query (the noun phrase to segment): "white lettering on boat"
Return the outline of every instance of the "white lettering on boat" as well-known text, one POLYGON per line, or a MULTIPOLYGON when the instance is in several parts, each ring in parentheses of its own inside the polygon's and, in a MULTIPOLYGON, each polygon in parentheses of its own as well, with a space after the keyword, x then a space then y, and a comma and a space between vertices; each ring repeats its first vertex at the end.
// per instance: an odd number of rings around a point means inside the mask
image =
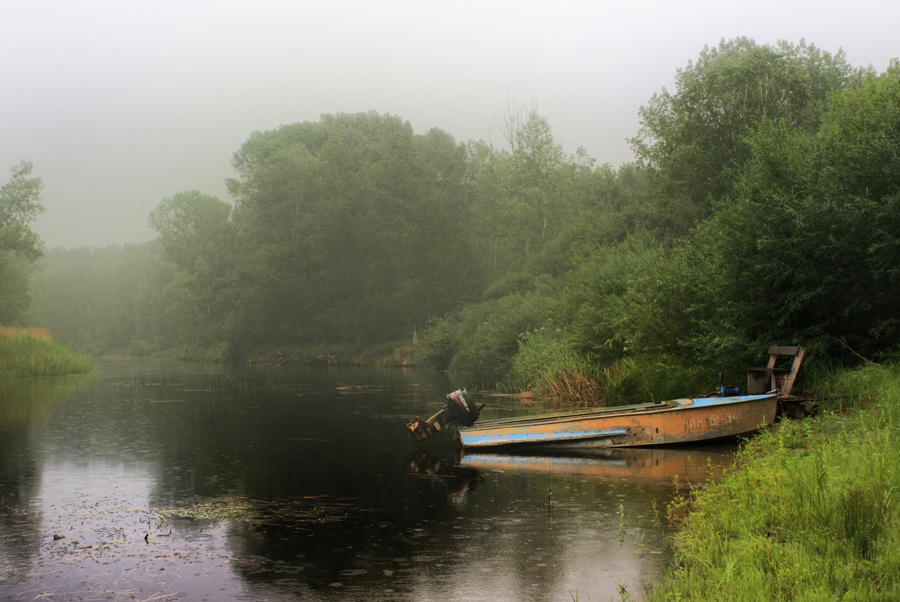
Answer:
POLYGON ((712 429, 733 424, 739 421, 737 413, 727 413, 721 416, 714 416, 692 419, 684 421, 684 431, 690 431, 704 429, 712 429))

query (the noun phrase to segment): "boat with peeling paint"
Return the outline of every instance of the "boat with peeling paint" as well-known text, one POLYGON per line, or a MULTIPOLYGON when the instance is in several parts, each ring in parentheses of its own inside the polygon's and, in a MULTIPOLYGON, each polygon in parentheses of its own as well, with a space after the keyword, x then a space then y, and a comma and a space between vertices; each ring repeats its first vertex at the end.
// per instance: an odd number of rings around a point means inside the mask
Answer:
POLYGON ((731 438, 752 433, 774 422, 777 409, 777 391, 764 394, 685 398, 663 402, 487 421, 459 429, 456 436, 464 448, 492 448, 515 449, 538 447, 545 451, 560 451, 659 445, 671 445, 731 438))
POLYGON ((525 450, 537 448, 543 451, 587 451, 608 448, 675 445, 729 439, 750 434, 774 423, 780 402, 804 400, 789 396, 805 352, 801 346, 773 346, 768 349, 769 361, 765 367, 748 369, 748 394, 741 396, 737 387, 724 387, 721 373, 718 393, 653 403, 493 420, 476 423, 484 406, 474 403, 464 388, 449 394, 444 408, 428 419, 419 418, 407 425, 409 437, 419 442, 450 426, 461 425, 455 436, 464 449, 499 450, 525 450))

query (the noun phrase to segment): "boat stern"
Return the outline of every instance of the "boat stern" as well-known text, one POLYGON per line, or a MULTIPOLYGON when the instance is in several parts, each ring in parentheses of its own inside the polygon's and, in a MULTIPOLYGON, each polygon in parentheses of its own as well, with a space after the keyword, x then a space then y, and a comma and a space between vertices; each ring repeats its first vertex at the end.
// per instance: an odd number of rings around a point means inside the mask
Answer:
POLYGON ((459 389, 446 396, 447 402, 443 408, 435 414, 427 419, 423 419, 417 416, 415 420, 407 424, 407 436, 414 441, 420 441, 429 438, 453 423, 458 423, 468 427, 473 426, 484 406, 476 404, 470 399, 465 389, 459 389))

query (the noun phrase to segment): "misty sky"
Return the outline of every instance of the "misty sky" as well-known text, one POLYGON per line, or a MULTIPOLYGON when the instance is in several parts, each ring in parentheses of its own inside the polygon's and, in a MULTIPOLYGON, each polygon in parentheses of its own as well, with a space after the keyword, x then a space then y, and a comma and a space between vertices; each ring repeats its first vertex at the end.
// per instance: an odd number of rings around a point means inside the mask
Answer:
POLYGON ((146 216, 164 198, 193 188, 231 202, 223 181, 233 175, 229 159, 253 131, 273 129, 282 124, 317 120, 325 113, 378 111, 408 120, 417 134, 438 127, 461 141, 476 139, 502 141, 496 126, 508 104, 533 108, 547 118, 559 143, 571 154, 581 145, 600 162, 617 166, 634 159, 626 140, 638 131, 638 109, 665 86, 671 90, 676 70, 696 58, 704 46, 743 35, 762 43, 805 40, 835 54, 842 47, 850 64, 884 71, 892 57, 900 56, 900 4, 897 0, 817 1, 640 0, 531 2, 520 0, 389 1, 188 0, 3 0, 0 10, 0 169, 3 183, 22 158, 31 161, 44 182, 43 203, 47 210, 33 226, 49 246, 105 245, 152 240, 146 216))

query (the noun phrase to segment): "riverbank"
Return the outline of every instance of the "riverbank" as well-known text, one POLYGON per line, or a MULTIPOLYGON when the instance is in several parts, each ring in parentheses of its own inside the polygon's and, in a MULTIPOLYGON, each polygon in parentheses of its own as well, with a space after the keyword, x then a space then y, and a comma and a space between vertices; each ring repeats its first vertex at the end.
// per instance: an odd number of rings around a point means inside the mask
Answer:
POLYGON ((94 364, 92 360, 52 340, 47 329, 26 329, 10 327, 0 327, 0 378, 6 378, 63 375, 86 373, 94 369, 94 364))
POLYGON ((678 531, 674 538, 675 566, 644 598, 649 601, 734 601, 782 600, 803 601, 867 601, 900 599, 900 486, 900 366, 871 366, 838 374, 828 383, 829 395, 842 396, 841 406, 814 419, 784 422, 779 430, 754 439, 741 454, 738 464, 726 477, 709 488, 675 500, 669 507, 669 517, 678 531))
MULTIPOLYGON (((415 365, 415 348, 412 344, 400 342, 388 342, 375 345, 330 344, 310 345, 287 345, 275 347, 270 346, 248 349, 236 355, 224 344, 212 348, 200 347, 184 347, 154 354, 155 357, 170 357, 182 360, 217 363, 237 361, 262 365, 333 365, 356 366, 394 366, 411 367, 415 365)), ((123 353, 125 357, 131 354, 123 353)))

